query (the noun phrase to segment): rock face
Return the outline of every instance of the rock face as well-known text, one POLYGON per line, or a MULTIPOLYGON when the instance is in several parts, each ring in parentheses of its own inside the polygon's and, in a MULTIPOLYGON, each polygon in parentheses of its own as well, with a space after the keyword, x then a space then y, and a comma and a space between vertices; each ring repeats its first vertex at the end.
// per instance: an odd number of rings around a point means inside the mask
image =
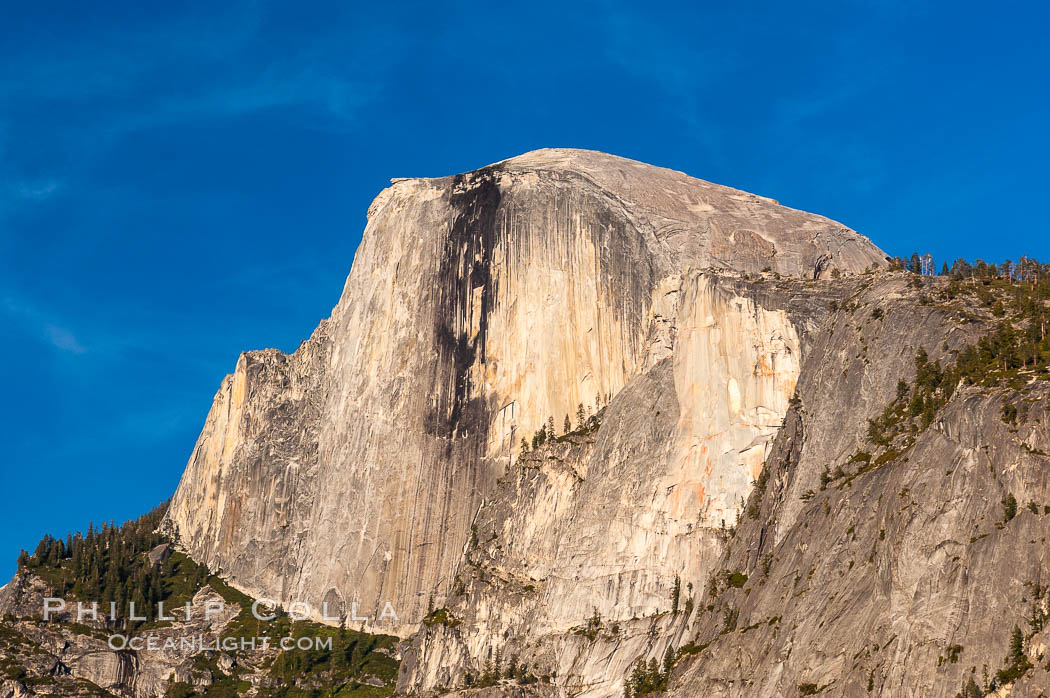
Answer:
POLYGON ((905 274, 882 274, 812 287, 710 277, 722 292, 751 296, 756 306, 810 321, 799 325, 801 356, 794 397, 764 458, 763 486, 752 494, 731 531, 680 530, 681 545, 668 552, 658 531, 641 520, 622 527, 623 511, 644 510, 661 497, 658 463, 671 461, 657 445, 675 442, 673 425, 682 422, 669 372, 687 345, 678 343, 672 357, 629 383, 602 413, 601 425, 592 433, 573 433, 521 459, 478 516, 478 545, 465 558, 462 589, 448 603, 453 622, 428 624, 407 643, 400 684, 407 692, 463 685, 463 676, 478 675, 498 651, 543 673, 556 673, 563 695, 616 696, 637 659, 660 662, 668 648, 680 652, 666 689, 671 696, 872 695, 899 696, 955 696, 972 676, 983 687, 1007 662, 1012 628, 1026 630, 1025 651, 1035 665, 997 695, 1042 695, 1050 686, 1045 620, 1048 607, 1050 464, 1050 387, 1036 379, 1021 388, 961 387, 908 449, 873 449, 868 422, 893 401, 899 380, 912 381, 918 349, 947 366, 956 352, 988 332, 995 321, 991 314, 929 303, 931 283, 916 291, 905 274), (600 549, 606 541, 624 544, 643 532, 650 537, 634 567, 600 549), (652 606, 630 603, 640 577, 650 583, 652 606), (681 575, 679 614, 671 614, 671 574, 681 575), (868 449, 879 455, 870 470, 859 468, 868 449), (1024 417, 1008 417, 1004 404, 1020 405, 1024 417), (625 468, 610 455, 630 451, 625 468), (1010 500, 1020 503, 1016 517, 1005 513, 1010 500), (577 560, 559 561, 575 550, 587 551, 577 560), (609 589, 624 595, 609 601, 609 589))
POLYGON ((705 649, 676 669, 670 685, 672 695, 739 696, 798 695, 801 686, 834 696, 955 696, 971 676, 982 686, 1004 666, 1014 626, 1031 635, 1024 647, 1037 666, 996 695, 1044 695, 1050 683, 1044 656, 1047 642, 1041 620, 1047 606, 1049 517, 1050 420, 1047 383, 1031 382, 1022 393, 1006 388, 961 387, 904 454, 890 450, 881 466, 854 478, 836 478, 822 487, 821 472, 858 469, 851 457, 872 447, 866 427, 893 398, 895 382, 915 375, 909 359, 922 346, 933 360, 949 363, 953 353, 986 332, 993 318, 932 306, 899 275, 863 285, 844 312, 833 315, 811 348, 798 381, 798 402, 792 406, 767 458, 768 485, 754 497, 754 516, 744 516, 716 569, 746 575, 744 588, 721 587, 714 595, 707 591, 690 617, 682 617, 666 635, 692 639, 705 649), (1004 399, 1026 405, 1024 417, 1011 422, 1004 418, 1004 399), (1030 505, 1012 518, 1004 512, 1008 496, 1030 505), (731 615, 735 631, 725 632, 722 619, 731 615))
POLYGON ((674 638, 669 616, 676 579, 681 603, 702 589, 722 553, 727 530, 734 526, 792 399, 804 355, 834 299, 844 296, 854 284, 838 281, 800 293, 796 283, 767 280, 756 284, 707 272, 691 272, 681 280, 676 309, 668 319, 675 340, 668 355, 630 381, 599 414, 600 426, 560 436, 555 444, 520 457, 479 512, 475 525, 477 546, 468 552, 456 575, 462 589, 449 602, 456 625, 426 627, 407 647, 400 687, 413 691, 455 686, 462 674, 479 672, 496 650, 557 677, 571 694, 612 695, 622 693, 622 681, 636 659, 655 648, 657 659, 674 638))
MULTIPOLYGON (((218 637, 240 610, 236 605, 222 605, 222 597, 206 586, 193 597, 189 621, 180 615, 175 623, 142 633, 140 639, 151 637, 155 648, 136 651, 122 646, 128 639, 139 634, 117 628, 107 629, 105 622, 92 622, 90 614, 77 618, 75 602, 70 601, 66 610, 52 615, 55 622, 45 623, 40 620, 44 597, 50 596, 49 586, 37 576, 20 573, 0 592, 0 610, 6 618, 0 627, 4 640, 0 658, 21 666, 35 679, 33 691, 15 682, 3 688, 10 696, 45 694, 68 695, 99 695, 100 691, 129 698, 153 698, 164 695, 172 680, 204 687, 212 683, 212 675, 194 664, 199 652, 193 644, 197 639, 218 637), (114 633, 122 639, 109 644, 114 633)), ((85 609, 92 605, 84 601, 85 609)))
POLYGON ((720 551, 715 532, 734 523, 794 391, 809 334, 820 321, 815 292, 766 293, 724 274, 773 274, 802 279, 855 274, 883 264, 886 257, 867 239, 831 220, 779 206, 770 200, 625 159, 586 151, 544 149, 453 178, 397 180, 377 197, 341 299, 330 317, 292 356, 270 350, 245 354, 220 389, 164 523, 185 551, 252 595, 337 610, 352 624, 405 635, 417 629, 427 610, 452 596, 476 522, 504 472, 518 467, 520 444, 548 421, 609 405, 595 443, 574 456, 574 473, 545 473, 557 481, 534 483, 548 500, 531 498, 504 523, 520 535, 516 565, 549 586, 543 622, 551 631, 568 629, 594 608, 625 618, 659 609, 675 574, 700 585, 720 551), (375 621, 389 600, 399 619, 375 621), (637 433, 642 414, 652 420, 649 432, 637 433), (616 405, 622 392, 635 396, 631 404, 616 405), (622 422, 606 436, 610 419, 622 422))
MULTIPOLYGON (((271 350, 244 354, 222 385, 162 526, 182 549, 254 597, 310 604, 315 618, 337 614, 345 625, 402 636, 398 692, 410 695, 609 697, 623 695, 632 671, 643 686, 647 670, 670 696, 954 696, 971 680, 1020 696, 1050 691, 1045 622, 1050 619, 1050 423, 1048 382, 1023 366, 1009 387, 947 385, 935 410, 916 389, 911 404, 901 403, 923 365, 945 366, 999 323, 989 290, 970 290, 981 302, 958 302, 947 281, 881 270, 886 257, 866 239, 832 221, 660 168, 587 151, 545 149, 451 178, 397 180, 377 197, 339 304, 292 356, 271 350), (1014 626, 1028 628, 1021 647, 1009 647, 1014 626), (885 438, 877 421, 893 417, 895 432, 885 438), (1035 666, 1004 665, 1020 651, 1035 666)), ((109 655, 56 646, 82 675, 129 696, 152 695, 185 658, 129 671, 109 655)), ((19 580, 0 591, 0 611, 17 610, 26 590, 19 580)), ((27 686, 8 681, 0 690, 18 696, 27 686)))

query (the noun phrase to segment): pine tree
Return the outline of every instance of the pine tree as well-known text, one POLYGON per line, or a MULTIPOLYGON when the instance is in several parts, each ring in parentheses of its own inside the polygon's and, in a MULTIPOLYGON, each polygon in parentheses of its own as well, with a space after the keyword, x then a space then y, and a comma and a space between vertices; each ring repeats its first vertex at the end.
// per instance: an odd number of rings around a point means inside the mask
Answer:
POLYGON ((976 683, 972 675, 971 675, 964 686, 963 691, 959 694, 960 698, 981 698, 985 694, 976 683))
POLYGON ((117 570, 118 566, 115 564, 110 564, 107 569, 104 580, 101 600, 105 603, 117 600, 118 591, 123 585, 117 570))
POLYGON ((1019 666, 1026 662, 1027 658, 1024 652, 1024 637, 1020 628, 1015 626, 1011 635, 1009 654, 1007 659, 1012 666, 1019 666))
POLYGON ((482 686, 490 686, 494 684, 496 679, 492 660, 491 656, 486 660, 480 682, 482 686))
POLYGON ((345 631, 341 630, 333 643, 333 648, 330 661, 330 666, 333 673, 337 675, 346 670, 347 666, 347 643, 345 631))
POLYGON ((563 433, 568 434, 572 430, 571 425, 570 418, 568 414, 566 414, 564 420, 563 433))
POLYGON ((34 552, 33 557, 34 561, 39 565, 45 564, 50 547, 49 542, 49 536, 45 535, 38 544, 34 552))
POLYGON ((909 391, 909 387, 907 383, 902 379, 898 381, 896 392, 896 398, 897 402, 902 401, 906 398, 909 391))

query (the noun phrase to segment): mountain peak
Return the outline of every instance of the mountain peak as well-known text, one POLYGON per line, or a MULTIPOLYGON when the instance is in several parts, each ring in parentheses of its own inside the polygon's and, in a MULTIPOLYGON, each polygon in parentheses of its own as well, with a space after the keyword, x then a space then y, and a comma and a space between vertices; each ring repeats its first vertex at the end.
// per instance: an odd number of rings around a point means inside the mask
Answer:
MULTIPOLYGON (((463 192, 479 182, 490 182, 521 205, 544 206, 562 196, 596 196, 604 200, 606 210, 623 216, 648 239, 656 239, 652 252, 675 268, 710 268, 748 273, 771 271, 794 278, 818 278, 836 271, 849 275, 884 266, 888 256, 867 238, 835 220, 778 204, 776 200, 700 179, 679 171, 597 151, 571 148, 544 148, 524 153, 459 175, 416 181, 440 191, 449 191, 450 181, 463 192)), ((389 189, 376 202, 389 200, 389 189)), ((417 192, 404 191, 403 196, 417 196, 417 192)))

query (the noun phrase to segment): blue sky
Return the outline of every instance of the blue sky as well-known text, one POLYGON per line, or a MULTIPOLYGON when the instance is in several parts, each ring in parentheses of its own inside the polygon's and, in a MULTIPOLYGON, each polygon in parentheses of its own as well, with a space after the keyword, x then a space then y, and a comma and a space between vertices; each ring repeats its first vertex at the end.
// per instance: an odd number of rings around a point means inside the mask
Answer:
POLYGON ((0 29, 0 350, 6 371, 1 469, 6 513, 0 532, 0 578, 10 576, 19 547, 31 548, 40 536, 140 514, 172 493, 219 384, 242 350, 274 346, 292 351, 336 302, 356 249, 369 202, 391 177, 449 175, 547 145, 592 148, 667 166, 839 219, 895 255, 929 251, 937 258, 1050 258, 1044 212, 1050 150, 1050 50, 1044 36, 1050 17, 1044 3, 833 2, 829 3, 526 3, 339 3, 331 5, 248 3, 8 3, 0 29))

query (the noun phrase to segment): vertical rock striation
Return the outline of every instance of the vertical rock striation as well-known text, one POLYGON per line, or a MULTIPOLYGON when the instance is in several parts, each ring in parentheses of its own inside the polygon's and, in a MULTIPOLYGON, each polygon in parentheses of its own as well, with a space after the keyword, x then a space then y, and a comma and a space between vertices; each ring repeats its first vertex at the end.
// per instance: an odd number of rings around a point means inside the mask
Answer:
POLYGON ((803 354, 828 311, 829 300, 841 297, 851 284, 842 283, 800 294, 794 282, 749 282, 708 272, 688 272, 667 296, 675 299, 669 322, 674 340, 651 367, 631 380, 601 412, 599 428, 575 431, 515 462, 477 516, 474 541, 457 572, 459 592, 435 602, 446 604, 455 624, 426 626, 406 648, 399 686, 416 691, 456 686, 468 674, 479 674, 497 650, 558 679, 564 690, 574 695, 603 696, 622 693, 622 681, 636 659, 656 649, 657 659, 669 643, 678 644, 669 613, 677 579, 680 606, 700 592, 720 559, 727 530, 734 526, 792 400, 803 354))

